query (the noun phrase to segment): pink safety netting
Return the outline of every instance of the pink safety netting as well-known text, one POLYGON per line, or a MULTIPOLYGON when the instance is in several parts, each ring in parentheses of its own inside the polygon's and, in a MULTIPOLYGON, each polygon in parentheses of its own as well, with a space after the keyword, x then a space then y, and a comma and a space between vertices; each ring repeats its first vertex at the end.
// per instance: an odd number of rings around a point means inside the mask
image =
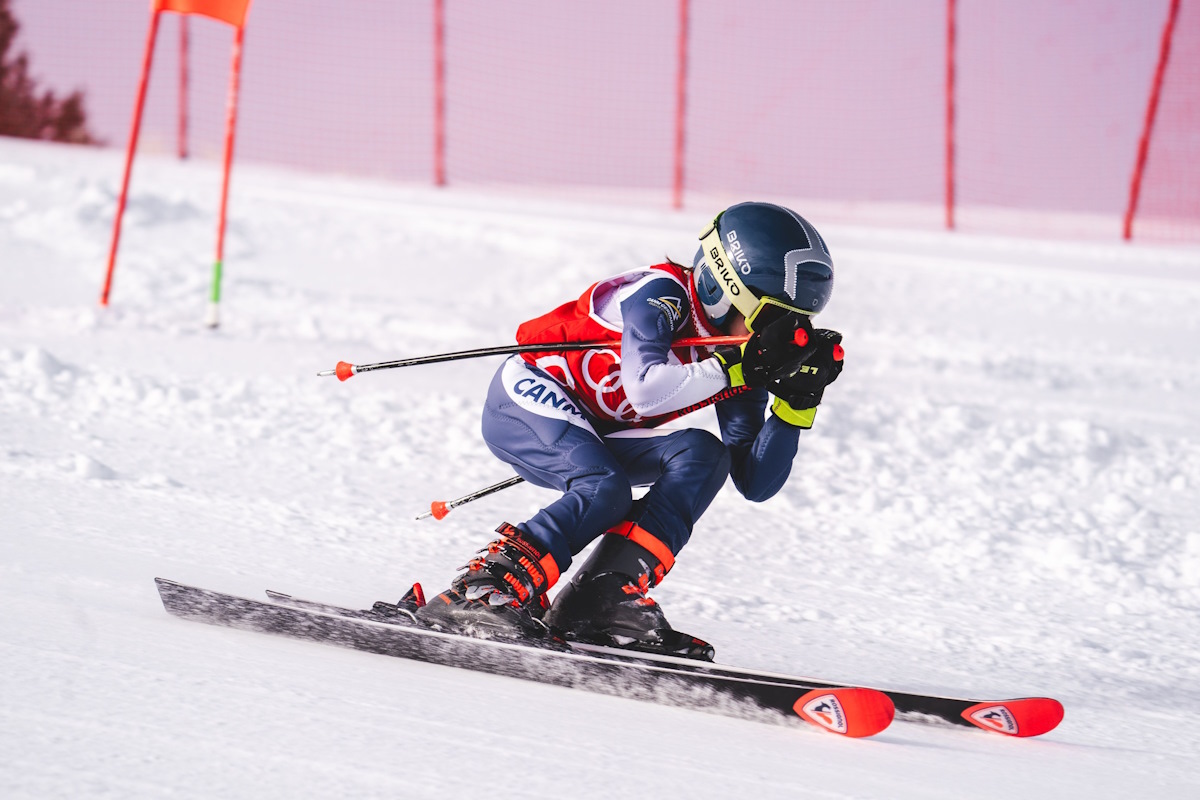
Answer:
MULTIPOLYGON (((682 164, 676 148, 681 0, 616 0, 603 4, 562 3, 555 0, 444 0, 444 172, 448 187, 487 185, 667 207, 676 199, 677 169, 682 168, 683 206, 707 211, 741 198, 794 202, 816 220, 940 228, 947 222, 947 0, 858 0, 849 3, 689 1, 682 164)), ((1170 0, 1061 2, 957 0, 953 222, 970 232, 1119 238, 1170 0)), ((343 3, 334 0, 256 0, 248 16, 236 153, 238 163, 265 162, 324 172, 430 184, 436 176, 435 1, 343 3)), ((17 44, 31 53, 36 74, 61 91, 84 88, 93 127, 114 147, 125 146, 149 17, 146 1, 74 4, 67 15, 32 0, 13 0, 23 30, 17 44)), ((1137 240, 1200 242, 1200 0, 1182 0, 1150 144, 1133 231, 1137 240)), ((232 35, 228 25, 189 17, 189 144, 196 158, 220 158, 232 35)), ((174 152, 177 141, 179 17, 166 14, 161 26, 141 142, 142 151, 174 152)))

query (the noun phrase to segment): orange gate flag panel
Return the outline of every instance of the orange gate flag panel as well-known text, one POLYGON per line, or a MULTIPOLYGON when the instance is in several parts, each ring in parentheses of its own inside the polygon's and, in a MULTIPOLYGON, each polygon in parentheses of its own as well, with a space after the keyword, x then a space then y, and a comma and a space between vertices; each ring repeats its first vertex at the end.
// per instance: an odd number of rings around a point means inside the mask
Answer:
POLYGON ((243 27, 250 0, 152 0, 151 10, 155 12, 160 11, 171 11, 183 14, 198 14, 222 21, 239 28, 243 27))

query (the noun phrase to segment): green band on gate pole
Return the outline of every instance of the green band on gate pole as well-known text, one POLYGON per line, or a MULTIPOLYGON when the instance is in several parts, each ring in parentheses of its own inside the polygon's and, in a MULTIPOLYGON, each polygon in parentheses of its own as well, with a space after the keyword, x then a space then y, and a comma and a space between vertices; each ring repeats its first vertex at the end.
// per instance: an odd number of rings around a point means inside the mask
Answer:
POLYGON ((211 291, 211 302, 215 304, 220 302, 221 285, 223 269, 223 264, 222 260, 216 260, 214 264, 212 290, 211 291))

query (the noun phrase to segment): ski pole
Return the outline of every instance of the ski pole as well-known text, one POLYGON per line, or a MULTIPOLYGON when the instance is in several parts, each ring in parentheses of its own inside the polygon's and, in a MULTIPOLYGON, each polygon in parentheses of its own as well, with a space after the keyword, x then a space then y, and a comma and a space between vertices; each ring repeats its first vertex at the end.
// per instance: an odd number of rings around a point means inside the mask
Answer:
POLYGON ((414 519, 421 520, 431 516, 438 520, 443 519, 452 509, 525 481, 521 476, 515 476, 504 481, 476 491, 465 496, 449 502, 441 501, 433 501, 428 512, 419 515, 414 519))
MULTIPOLYGON (((335 376, 342 382, 355 375, 364 372, 459 360, 495 355, 502 355, 532 352, 579 351, 595 349, 620 349, 621 341, 602 341, 581 343, 544 343, 524 345, 509 345, 422 356, 364 365, 355 365, 340 360, 335 369, 318 372, 319 377, 335 376)), ((697 346, 704 347, 741 344, 747 340, 746 336, 689 337, 672 343, 672 349, 697 346)))

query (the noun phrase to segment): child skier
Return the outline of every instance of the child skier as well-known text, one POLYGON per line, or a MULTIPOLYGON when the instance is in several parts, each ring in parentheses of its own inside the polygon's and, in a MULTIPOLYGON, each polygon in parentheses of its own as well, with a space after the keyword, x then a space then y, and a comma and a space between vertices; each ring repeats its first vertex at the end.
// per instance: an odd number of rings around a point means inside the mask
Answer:
POLYGON ((812 225, 789 208, 752 201, 727 208, 704 230, 692 269, 670 262, 610 277, 589 287, 580 298, 519 326, 516 339, 522 344, 547 343, 547 351, 512 356, 499 369, 489 388, 481 430, 491 451, 532 484, 562 491, 562 496, 520 525, 500 524, 499 537, 480 552, 446 590, 416 612, 424 623, 444 630, 486 636, 543 637, 550 629, 571 640, 712 660, 712 646, 673 629, 647 592, 661 582, 728 475, 745 498, 759 502, 776 494, 787 479, 801 430, 811 427, 824 390, 842 371, 841 334, 811 327, 810 317, 823 310, 832 293, 833 263, 825 243, 812 225), (714 403, 722 438, 698 428, 655 432, 653 427, 714 403), (746 344, 714 348, 672 348, 675 338, 749 334, 746 344), (577 554, 599 536, 595 550, 551 604, 547 593, 577 554), (554 351, 553 343, 605 340, 620 337, 620 350, 554 351), (631 487, 650 486, 635 503, 631 487))

